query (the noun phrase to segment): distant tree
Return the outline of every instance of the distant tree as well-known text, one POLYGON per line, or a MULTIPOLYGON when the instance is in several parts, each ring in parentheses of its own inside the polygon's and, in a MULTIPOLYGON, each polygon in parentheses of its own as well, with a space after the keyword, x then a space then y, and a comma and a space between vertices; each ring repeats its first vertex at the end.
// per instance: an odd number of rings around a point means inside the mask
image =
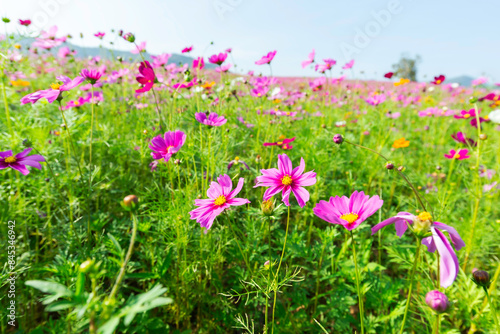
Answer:
POLYGON ((392 65, 395 76, 401 78, 406 78, 412 81, 416 81, 417 71, 417 66, 421 59, 419 55, 418 55, 413 58, 407 55, 402 55, 398 63, 392 65))

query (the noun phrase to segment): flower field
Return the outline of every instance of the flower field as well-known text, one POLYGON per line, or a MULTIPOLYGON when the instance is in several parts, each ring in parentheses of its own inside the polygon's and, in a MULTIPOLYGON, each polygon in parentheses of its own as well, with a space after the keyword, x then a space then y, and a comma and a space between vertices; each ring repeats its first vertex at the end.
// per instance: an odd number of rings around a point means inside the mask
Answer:
MULTIPOLYGON (((440 73, 426 82, 414 82, 389 71, 373 81, 354 79, 355 59, 345 64, 304 49, 304 61, 296 66, 315 69, 317 76, 310 78, 273 77, 272 67, 280 51, 272 51, 254 60, 261 73, 235 74, 232 50, 211 48, 204 55, 195 45, 181 51, 193 60, 182 64, 169 62, 170 54, 147 55, 147 44, 130 33, 115 31, 113 36, 128 44, 134 58, 115 57, 105 48, 100 56, 82 57, 67 46, 68 37, 54 27, 30 39, 20 34, 0 36, 1 102, 0 109, 0 194, 1 238, 6 260, 2 270, 2 333, 498 333, 500 257, 500 110, 500 88, 479 78, 471 88, 449 82, 440 73)), ((107 38, 111 33, 98 33, 95 38, 107 38)), ((30 20, 8 23, 27 26, 30 20)))

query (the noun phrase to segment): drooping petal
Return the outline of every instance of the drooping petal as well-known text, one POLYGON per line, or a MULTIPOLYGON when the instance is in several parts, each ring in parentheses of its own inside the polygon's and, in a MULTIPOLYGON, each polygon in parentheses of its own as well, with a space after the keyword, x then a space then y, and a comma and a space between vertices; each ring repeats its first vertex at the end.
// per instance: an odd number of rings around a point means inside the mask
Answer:
POLYGON ((9 165, 10 167, 20 172, 24 175, 28 175, 29 174, 29 170, 23 165, 16 163, 14 163, 9 165))
POLYGON ((433 240, 432 236, 427 237, 422 239, 422 244, 426 246, 427 246, 427 251, 433 253, 436 251, 436 246, 433 240))
POLYGON ((289 198, 291 191, 291 187, 289 186, 287 186, 283 188, 282 196, 282 200, 285 204, 286 206, 290 206, 289 199, 289 198))
POLYGON ((436 248, 440 255, 440 285, 445 288, 451 285, 455 280, 459 270, 459 266, 457 257, 453 249, 444 235, 440 230, 431 227, 433 241, 434 241, 436 248))
POLYGON ((433 225, 441 230, 447 231, 456 250, 460 250, 461 248, 465 246, 465 243, 460 236, 456 230, 456 229, 450 226, 443 223, 438 222, 434 222, 433 225))
POLYGON ((264 194, 263 199, 265 201, 269 200, 270 198, 281 191, 284 187, 283 185, 278 185, 280 186, 272 186, 266 190, 264 194))
POLYGON ((372 228, 372 235, 376 233, 379 230, 391 224, 396 224, 396 231, 398 236, 401 237, 406 231, 407 227, 407 223, 412 223, 415 216, 407 212, 400 212, 395 216, 385 220, 378 224, 373 227, 372 228))
POLYGON ((342 225, 342 222, 338 218, 340 215, 337 209, 331 202, 332 201, 328 202, 326 201, 322 200, 318 203, 317 203, 313 210, 314 214, 320 218, 330 223, 342 225))
POLYGON ((16 154, 15 158, 18 159, 24 158, 25 157, 31 152, 32 148, 27 148, 21 152, 17 154, 16 154))

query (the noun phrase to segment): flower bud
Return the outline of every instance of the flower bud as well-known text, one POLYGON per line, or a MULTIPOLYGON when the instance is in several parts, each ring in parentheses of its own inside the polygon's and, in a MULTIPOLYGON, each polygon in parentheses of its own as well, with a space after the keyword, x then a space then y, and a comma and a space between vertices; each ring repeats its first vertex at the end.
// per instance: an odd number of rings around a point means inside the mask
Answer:
POLYGON ((4 23, 9 23, 10 21, 10 19, 6 17, 3 17, 2 20, 4 23))
POLYGON ((387 162, 385 166, 386 169, 390 170, 394 169, 394 164, 391 162, 387 162))
POLYGON ((400 166, 396 169, 400 172, 402 172, 406 169, 405 168, 404 166, 400 166))
POLYGON ((80 265, 79 270, 82 273, 86 273, 90 272, 93 269, 94 265, 94 260, 89 260, 91 259, 87 260, 80 265))
POLYGON ((265 216, 269 216, 273 214, 275 207, 275 201, 272 199, 268 199, 270 200, 264 201, 261 204, 261 208, 262 212, 265 216))
POLYGON ((473 282, 479 286, 489 288, 490 284, 490 278, 488 272, 481 270, 474 270, 472 274, 472 278, 473 282))
POLYGON ((479 100, 475 97, 470 97, 469 102, 471 103, 475 103, 479 100))
POLYGON ((489 137, 485 134, 483 133, 479 135, 479 139, 484 141, 485 140, 489 137))
POLYGON ((138 199, 137 196, 133 195, 128 195, 123 199, 123 203, 125 207, 131 207, 133 208, 138 203, 138 199))
POLYGON ((32 146, 32 142, 28 139, 24 139, 22 143, 23 146, 27 148, 31 148, 32 146))
POLYGON ((441 292, 437 290, 433 290, 429 292, 426 295, 425 301, 428 306, 438 313, 442 313, 446 311, 448 309, 449 305, 449 301, 446 295, 441 292))
POLYGON ((437 171, 438 170, 441 170, 443 168, 440 166, 436 166, 437 171))
POLYGON ((343 139, 342 135, 338 134, 335 134, 333 137, 333 141, 335 144, 339 144, 343 143, 344 139, 343 139))
POLYGON ((123 37, 125 40, 131 43, 134 43, 135 41, 135 36, 131 33, 130 32, 125 34, 124 33, 123 37))

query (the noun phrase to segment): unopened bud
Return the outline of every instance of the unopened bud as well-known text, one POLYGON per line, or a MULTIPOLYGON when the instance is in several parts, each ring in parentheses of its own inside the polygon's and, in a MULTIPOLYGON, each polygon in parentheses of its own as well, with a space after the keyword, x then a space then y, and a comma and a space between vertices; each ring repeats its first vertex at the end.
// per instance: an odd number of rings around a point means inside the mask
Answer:
POLYGON ((479 135, 479 139, 481 140, 485 140, 489 137, 485 134, 483 133, 479 135))
POLYGON ((341 144, 344 140, 342 136, 343 135, 337 134, 336 133, 333 137, 333 142, 337 144, 341 144))
POLYGON ((406 169, 405 168, 404 166, 400 166, 396 169, 400 172, 402 172, 406 169))
POLYGON ((472 278, 473 282, 479 286, 489 288, 490 284, 490 278, 488 272, 481 270, 474 270, 472 274, 472 278))
POLYGON ((449 305, 449 301, 446 295, 438 290, 429 291, 426 295, 425 301, 428 306, 438 313, 442 313, 446 311, 448 309, 449 305))
POLYGON ((437 171, 438 170, 441 170, 443 168, 440 166, 436 166, 437 171))
POLYGON ((125 207, 133 207, 138 203, 138 199, 137 196, 133 195, 128 195, 123 199, 123 203, 125 207))
POLYGON ((392 162, 387 162, 385 166, 386 169, 390 170, 394 169, 395 166, 394 165, 392 162))
POLYGON ((22 143, 24 147, 28 148, 32 147, 32 142, 28 139, 24 139, 22 143))
POLYGON ((135 41, 135 36, 131 33, 127 33, 123 35, 123 38, 129 42, 132 43, 136 42, 135 41))
POLYGON ((261 208, 262 212, 265 216, 269 216, 273 214, 275 207, 275 201, 272 199, 268 199, 270 200, 264 201, 261 204, 261 208))
POLYGON ((79 268, 79 271, 83 273, 87 273, 92 270, 94 265, 94 261, 92 260, 87 260, 81 264, 79 268))

